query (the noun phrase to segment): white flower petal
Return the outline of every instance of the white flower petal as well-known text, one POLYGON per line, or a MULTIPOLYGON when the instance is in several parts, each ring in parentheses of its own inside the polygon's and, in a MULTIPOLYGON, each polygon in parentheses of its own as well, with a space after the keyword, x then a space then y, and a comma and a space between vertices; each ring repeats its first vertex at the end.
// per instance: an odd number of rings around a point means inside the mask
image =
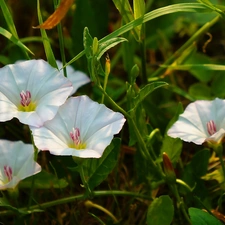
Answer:
POLYGON ((206 141, 210 142, 214 143, 212 142, 216 143, 220 143, 225 136, 225 130, 221 128, 220 130, 211 136, 206 139, 206 141))
POLYGON ((35 145, 41 150, 49 150, 52 154, 59 155, 71 155, 86 158, 100 158, 105 149, 110 143, 114 135, 120 131, 125 121, 124 116, 120 113, 114 112, 103 105, 93 101, 88 96, 80 96, 78 97, 72 97, 67 100, 65 104, 60 107, 58 112, 52 120, 45 123, 44 126, 40 128, 30 127, 33 134, 35 145), (73 145, 73 141, 70 136, 70 132, 75 128, 79 128, 81 141, 86 145, 85 149, 77 149, 70 147, 73 145))
MULTIPOLYGON (((81 71, 76 71, 72 66, 68 65, 66 68, 67 72, 67 78, 72 82, 73 86, 73 92, 72 90, 71 95, 75 93, 79 87, 86 84, 90 82, 90 78, 84 73, 81 71)), ((61 61, 57 60, 56 62, 59 69, 62 74, 63 74, 63 68, 62 70, 63 65, 61 61)))
POLYGON ((41 171, 41 167, 34 161, 34 153, 33 146, 30 144, 25 144, 21 141, 13 142, 6 140, 0 140, 0 190, 3 190, 9 188, 13 188, 17 185, 19 181, 25 178, 33 175, 41 171), (1 182, 5 179, 4 170, 4 166, 8 166, 12 168, 12 180, 6 183, 1 182))
POLYGON ((197 144, 202 144, 208 139, 216 141, 220 140, 225 128, 225 120, 224 116, 225 108, 225 100, 220 99, 216 98, 215 100, 211 101, 202 100, 196 101, 188 105, 184 112, 179 117, 178 121, 174 123, 174 124, 168 131, 168 135, 175 138, 180 138, 185 141, 189 142, 193 142, 197 144), (207 123, 212 120, 215 124, 217 131, 212 137, 208 132, 207 127, 207 123))
POLYGON ((16 116, 22 123, 37 127, 41 126, 44 122, 53 118, 57 111, 59 106, 63 104, 73 89, 72 84, 69 80, 60 74, 58 70, 52 67, 46 62, 43 60, 27 60, 29 61, 24 61, 14 64, 6 66, 0 69, 0 75, 1 79, 0 88, 0 108, 0 121, 6 121, 11 119, 16 116), (32 102, 34 102, 36 106, 35 111, 25 112, 19 111, 18 107, 21 103, 20 104, 21 99, 20 94, 23 91, 31 91, 31 96, 32 102))

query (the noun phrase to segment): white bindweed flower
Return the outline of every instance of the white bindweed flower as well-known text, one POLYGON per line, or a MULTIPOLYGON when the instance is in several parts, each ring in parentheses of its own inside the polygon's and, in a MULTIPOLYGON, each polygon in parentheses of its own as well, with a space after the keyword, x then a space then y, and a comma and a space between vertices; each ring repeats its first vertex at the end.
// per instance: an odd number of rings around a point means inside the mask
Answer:
POLYGON ((40 172, 41 171, 41 167, 34 160, 34 150, 32 145, 30 144, 25 144, 21 141, 14 142, 6 140, 0 140, 0 190, 4 190, 10 188, 15 188, 16 186, 19 182, 27 177, 31 176, 40 172))
POLYGON ((199 100, 192 103, 188 105, 183 114, 180 115, 178 121, 174 123, 174 124, 168 131, 168 135, 174 138, 179 138, 187 142, 192 142, 199 145, 205 142, 217 144, 221 143, 225 135, 225 100, 220 99, 216 98, 215 100, 211 101, 203 100, 199 100))
MULTIPOLYGON (((83 85, 84 85, 90 82, 90 78, 84 73, 81 71, 76 71, 72 66, 68 65, 66 68, 67 74, 67 78, 72 82, 73 86, 73 90, 70 95, 74 94, 77 90, 77 89, 83 85)), ((61 61, 57 60, 56 61, 57 65, 59 69, 63 76, 63 68, 62 70, 63 65, 61 61)))
POLYGON ((66 78, 56 69, 52 67, 44 60, 28 60, 26 61, 18 62, 14 64, 8 65, 0 69, 0 121, 2 122, 10 120, 14 117, 18 118, 20 122, 26 124, 38 127, 42 126, 44 122, 53 118, 57 112, 59 106, 63 104, 71 93, 73 88, 71 82, 66 78))
POLYGON ((35 145, 41 150, 49 150, 51 154, 58 155, 70 155, 85 158, 97 158, 101 157, 105 149, 110 143, 113 137, 113 135, 119 133, 125 121, 124 117, 121 113, 115 112, 109 109, 104 105, 93 101, 88 96, 80 96, 78 97, 72 97, 67 100, 65 104, 60 107, 58 112, 52 120, 45 123, 43 127, 39 128, 31 127, 35 145))

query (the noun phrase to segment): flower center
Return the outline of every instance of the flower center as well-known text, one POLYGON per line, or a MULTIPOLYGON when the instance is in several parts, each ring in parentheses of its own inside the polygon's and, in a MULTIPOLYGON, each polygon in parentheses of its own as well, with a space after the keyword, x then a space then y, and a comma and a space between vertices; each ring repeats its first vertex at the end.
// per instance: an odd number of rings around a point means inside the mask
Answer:
POLYGON ((4 171, 3 170, 4 176, 2 173, 2 176, 0 180, 0 183, 5 184, 11 181, 13 177, 12 172, 12 168, 9 166, 4 165, 6 166, 3 167, 4 171))
POLYGON ((209 120, 211 121, 207 122, 207 130, 210 136, 216 133, 217 131, 215 123, 213 120, 209 120))
POLYGON ((73 142, 73 146, 69 146, 74 148, 77 149, 84 149, 86 148, 86 144, 84 143, 82 143, 80 135, 80 131, 79 128, 75 128, 74 130, 74 127, 71 133, 70 131, 70 136, 73 142))
POLYGON ((34 111, 36 107, 36 105, 33 101, 32 103, 31 96, 31 92, 27 90, 26 93, 23 89, 20 94, 20 99, 21 97, 20 104, 18 107, 18 110, 21 111, 27 112, 34 111))
POLYGON ((21 104, 21 105, 25 107, 29 105, 31 101, 31 95, 30 91, 25 91, 27 92, 23 91, 20 93, 21 101, 20 100, 21 104))

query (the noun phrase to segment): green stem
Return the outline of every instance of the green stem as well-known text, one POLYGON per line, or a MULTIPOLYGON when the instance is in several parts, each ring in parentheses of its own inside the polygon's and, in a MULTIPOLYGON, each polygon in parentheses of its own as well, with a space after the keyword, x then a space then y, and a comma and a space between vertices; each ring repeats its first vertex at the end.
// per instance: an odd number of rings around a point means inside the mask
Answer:
MULTIPOLYGON (((215 23, 219 21, 220 17, 221 16, 216 16, 214 19, 209 22, 208 22, 203 26, 192 36, 187 40, 187 42, 182 45, 169 59, 168 58, 164 64, 165 65, 169 65, 182 54, 185 50, 186 49, 196 41, 198 40, 200 36, 201 36, 206 32, 207 32, 209 28, 215 24, 215 23)), ((151 76, 152 77, 156 77, 162 75, 167 68, 163 67, 161 67, 155 71, 151 76)), ((151 79, 150 77, 149 82, 151 79)))
MULTIPOLYGON (((32 199, 33 199, 34 191, 35 176, 33 176, 32 179, 30 192, 28 206, 28 210, 31 205, 32 199)), ((34 143, 34 141, 31 130, 30 131, 30 132, 32 144, 34 148, 34 160, 37 161, 38 154, 38 150, 34 143)))
MULTIPOLYGON (((61 58, 63 66, 63 72, 65 77, 67 77, 67 73, 65 65, 66 63, 65 55, 64 44, 64 40, 62 28, 61 22, 57 25, 57 29, 59 38, 59 43, 61 58)), ((58 5, 59 4, 57 0, 54 0, 54 8, 56 9, 58 5)))
MULTIPOLYGON (((59 199, 52 201, 36 205, 31 206, 29 209, 29 213, 31 213, 36 210, 39 209, 45 209, 54 206, 64 204, 71 202, 73 202, 77 200, 81 200, 85 199, 86 195, 80 194, 82 195, 77 195, 59 199)), ((147 195, 143 195, 135 192, 131 192, 116 190, 105 191, 107 190, 103 191, 94 191, 92 196, 94 197, 111 196, 109 195, 116 196, 128 196, 132 197, 145 199, 152 200, 152 198, 147 195)), ((14 211, 9 210, 5 210, 0 212, 0 216, 3 216, 10 215, 14 214, 14 211)), ((27 210, 26 206, 25 208, 20 208, 17 210, 22 211, 27 211, 27 210)))
POLYGON ((64 47, 64 39, 63 37, 62 26, 60 22, 57 26, 58 33, 59 37, 59 41, 60 51, 63 67, 63 72, 65 77, 67 77, 67 71, 65 66, 66 64, 65 52, 64 47))
POLYGON ((112 105, 120 111, 131 123, 139 143, 141 148, 141 153, 143 156, 143 157, 147 159, 150 165, 148 166, 153 169, 152 170, 156 172, 156 173, 160 178, 164 179, 165 176, 164 175, 162 172, 162 171, 155 163, 150 155, 148 150, 139 130, 136 125, 135 122, 130 114, 129 114, 117 104, 114 101, 104 90, 102 87, 98 86, 98 87, 102 92, 108 99, 112 105))
MULTIPOLYGON (((143 36, 140 44, 141 57, 142 71, 142 85, 146 85, 148 82, 147 74, 146 65, 146 50, 145 39, 143 36)), ((141 35, 144 36, 145 34, 145 24, 142 25, 141 35)))
POLYGON ((151 168, 153 172, 154 171, 161 179, 164 179, 165 177, 163 173, 162 172, 161 168, 158 167, 153 160, 148 150, 139 130, 136 125, 133 119, 130 119, 130 123, 131 122, 134 129, 134 131, 138 140, 138 142, 140 145, 142 151, 141 152, 143 156, 143 157, 147 159, 149 164, 149 168, 151 168))
MULTIPOLYGON (((105 75, 103 87, 104 92, 107 92, 106 91, 106 89, 108 81, 109 73, 108 74, 105 68, 105 75)), ((102 100, 101 102, 103 105, 104 101, 104 97, 105 97, 104 93, 102 94, 102 100)))
POLYGON ((185 218, 190 225, 192 224, 192 223, 185 208, 185 205, 183 199, 180 197, 177 187, 176 183, 175 185, 169 185, 174 194, 178 204, 178 207, 182 212, 185 218))
POLYGON ((97 87, 100 89, 102 93, 106 96, 109 101, 113 106, 114 107, 118 109, 118 111, 119 111, 128 119, 132 119, 132 117, 122 108, 117 104, 116 104, 112 98, 108 95, 102 87, 98 85, 97 87))

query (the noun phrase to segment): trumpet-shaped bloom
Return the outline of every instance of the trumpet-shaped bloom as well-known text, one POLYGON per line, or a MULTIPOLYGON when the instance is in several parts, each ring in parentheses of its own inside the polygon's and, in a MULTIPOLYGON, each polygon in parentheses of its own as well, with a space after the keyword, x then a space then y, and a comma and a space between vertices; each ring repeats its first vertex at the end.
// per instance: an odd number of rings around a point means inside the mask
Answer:
POLYGON ((0 190, 4 190, 10 188, 14 188, 19 182, 25 178, 33 175, 41 171, 41 167, 34 160, 34 153, 33 146, 30 144, 25 144, 21 141, 13 142, 6 140, 0 140, 0 190))
MULTIPOLYGON (((84 73, 81 71, 76 71, 72 66, 68 65, 66 68, 67 72, 67 78, 72 82, 73 86, 73 92, 72 90, 71 95, 75 93, 79 87, 86 84, 90 82, 90 78, 84 73)), ((56 62, 58 67, 59 68, 61 73, 64 75, 63 72, 63 68, 62 70, 63 65, 61 61, 57 60, 56 62)))
POLYGON ((43 127, 39 128, 31 127, 35 144, 40 150, 49 150, 51 154, 58 155, 70 155, 85 158, 99 158, 103 154, 104 150, 110 143, 114 134, 117 134, 121 129, 125 121, 124 117, 121 113, 115 112, 109 109, 104 105, 93 101, 88 96, 80 96, 78 97, 72 97, 67 100, 65 104, 60 107, 58 112, 52 120, 45 123, 43 127))
POLYGON ((179 138, 187 142, 192 142, 199 145, 205 142, 215 143, 216 144, 220 143, 223 139, 225 135, 225 118, 224 114, 225 110, 225 100, 220 99, 216 98, 216 99, 212 101, 200 100, 194 102, 188 105, 183 114, 180 115, 178 121, 174 123, 174 124, 168 131, 168 135, 175 138, 179 138))
POLYGON ((28 60, 9 65, 6 66, 0 69, 0 121, 2 122, 10 120, 14 117, 18 118, 20 122, 30 125, 38 127, 42 126, 44 122, 53 118, 57 112, 60 105, 64 103, 72 91, 72 83, 66 78, 56 69, 52 67, 46 62, 43 60, 28 60))

